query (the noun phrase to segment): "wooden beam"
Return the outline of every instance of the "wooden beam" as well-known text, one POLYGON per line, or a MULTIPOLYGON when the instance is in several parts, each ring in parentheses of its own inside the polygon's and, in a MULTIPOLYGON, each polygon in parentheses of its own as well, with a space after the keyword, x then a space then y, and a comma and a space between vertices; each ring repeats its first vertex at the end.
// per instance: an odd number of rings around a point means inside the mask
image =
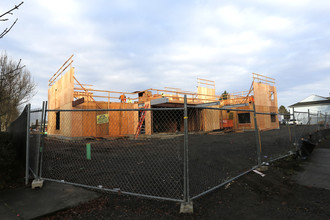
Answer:
POLYGON ((65 71, 67 67, 71 65, 73 62, 73 60, 71 60, 71 61, 58 75, 52 80, 53 81, 49 83, 51 84, 55 81, 58 76, 59 76, 65 71))
POLYGON ((262 79, 254 77, 252 78, 255 79, 262 81, 268 82, 274 84, 276 83, 274 81, 270 81, 265 79, 262 79))
MULTIPOLYGON (((88 93, 88 91, 84 88, 82 84, 80 84, 80 83, 73 75, 74 80, 88 93)), ((101 108, 97 103, 93 97, 90 98, 95 102, 95 103, 97 107, 101 109, 101 108)), ((88 100, 87 99, 87 101, 88 101, 88 100)))
POLYGON ((205 79, 199 78, 196 79, 199 80, 211 82, 215 83, 215 81, 205 79))
MULTIPOLYGON (((65 66, 67 62, 71 59, 73 59, 71 58, 75 55, 73 53, 70 58, 67 60, 65 62, 58 70, 50 79, 49 82, 49 84, 51 84, 51 80, 52 82, 55 80, 52 80, 55 76, 57 73, 58 75, 58 73, 63 67, 64 66, 65 66)), ((71 61, 70 66, 72 62, 73 61, 71 61)))
POLYGON ((266 78, 270 79, 275 81, 275 79, 270 77, 265 76, 260 74, 254 73, 251 74, 255 75, 266 78))
POLYGON ((170 89, 178 91, 182 91, 182 89, 178 88, 168 87, 164 87, 165 89, 169 89, 172 90, 170 89))
MULTIPOLYGON (((87 84, 81 84, 84 86, 93 86, 95 85, 87 84)), ((80 85, 77 83, 75 83, 75 85, 80 85)))
MULTIPOLYGON (((131 94, 133 95, 137 93, 122 92, 114 91, 100 90, 89 88, 82 89, 82 88, 75 87, 74 89, 77 90, 86 90, 94 92, 101 92, 110 93, 125 94, 131 94)), ((81 85, 83 85, 82 83, 81 85)))
POLYGON ((208 85, 215 87, 215 84, 211 84, 202 82, 199 82, 199 84, 208 85))
POLYGON ((79 98, 81 99, 78 99, 74 101, 72 101, 72 107, 75 107, 80 104, 84 103, 84 98, 79 98))

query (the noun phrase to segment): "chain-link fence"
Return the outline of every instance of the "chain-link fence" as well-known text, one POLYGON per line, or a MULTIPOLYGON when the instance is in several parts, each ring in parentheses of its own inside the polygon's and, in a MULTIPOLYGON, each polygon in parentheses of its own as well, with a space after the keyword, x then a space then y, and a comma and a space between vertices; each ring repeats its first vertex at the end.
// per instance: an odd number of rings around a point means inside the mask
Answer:
POLYGON ((20 117, 12 125, 9 131, 19 139, 23 150, 26 145, 27 153, 27 170, 35 178, 66 183, 101 190, 125 194, 173 201, 188 202, 216 189, 260 166, 265 163, 285 157, 299 151, 303 142, 307 140, 313 143, 320 141, 326 135, 330 134, 328 113, 302 112, 295 112, 291 114, 277 115, 273 113, 256 112, 254 105, 247 105, 241 108, 218 108, 210 106, 189 106, 185 104, 183 108, 103 109, 78 109, 46 110, 46 102, 41 110, 30 110, 29 104, 20 117))
POLYGON ((195 107, 189 106, 186 111, 188 117, 184 117, 184 108, 153 108, 145 110, 129 109, 77 110, 48 110, 47 136, 44 140, 42 171, 42 179, 74 184, 91 188, 132 195, 176 201, 184 201, 197 198, 258 167, 263 163, 278 159, 292 154, 298 150, 299 141, 317 131, 320 127, 317 119, 315 124, 310 123, 315 116, 310 113, 299 113, 293 124, 288 123, 279 125, 280 121, 274 113, 255 112, 251 109, 223 109, 207 107, 195 107), (306 124, 296 122, 301 121, 307 116, 306 124), (264 126, 258 127, 258 123, 264 126), (276 129, 264 129, 267 127, 276 129), (185 128, 185 119, 187 123, 185 128))
POLYGON ((29 127, 29 170, 33 178, 37 178, 39 174, 40 152, 42 141, 42 124, 43 120, 42 109, 35 109, 30 111, 30 115, 29 122, 30 120, 29 127))
MULTIPOLYGON (((189 155, 189 183, 190 195, 192 199, 198 198, 206 193, 215 189, 224 184, 232 178, 244 173, 257 166, 258 162, 255 127, 245 129, 245 132, 236 128, 236 132, 234 132, 235 117, 238 115, 235 111, 237 109, 223 110, 208 108, 189 108, 189 133, 188 137, 189 155)), ((253 114, 245 111, 241 114, 247 115, 244 122, 252 122, 253 114)), ((242 128, 244 127, 242 122, 242 128)))
POLYGON ((279 128, 275 129, 267 130, 260 131, 261 143, 261 158, 262 162, 268 162, 289 154, 293 154, 296 150, 295 137, 295 129, 293 126, 287 125, 280 125, 279 128))
POLYGON ((13 122, 11 124, 8 130, 13 138, 13 143, 17 150, 20 161, 25 161, 26 170, 25 177, 26 181, 25 182, 27 185, 29 178, 37 178, 39 171, 38 167, 40 162, 39 155, 41 144, 43 140, 42 137, 42 126, 43 120, 42 109, 37 109, 31 110, 30 104, 27 104, 24 109, 20 116, 13 122))
POLYGON ((59 110, 48 110, 47 136, 44 141, 42 172, 42 178, 77 184, 92 188, 96 188, 111 191, 148 197, 182 201, 183 197, 183 123, 183 109, 162 109, 151 109, 147 111, 140 111, 132 109, 92 110, 75 110, 71 111, 59 110), (143 123, 139 125, 140 117, 144 117, 143 123), (141 129, 137 131, 138 126, 141 129))

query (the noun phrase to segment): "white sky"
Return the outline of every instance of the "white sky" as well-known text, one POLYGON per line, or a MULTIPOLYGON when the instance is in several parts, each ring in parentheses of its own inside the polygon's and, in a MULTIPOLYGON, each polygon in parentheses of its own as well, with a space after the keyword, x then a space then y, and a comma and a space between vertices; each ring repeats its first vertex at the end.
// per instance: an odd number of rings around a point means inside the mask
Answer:
MULTIPOLYGON (((42 101, 47 100, 48 80, 73 53, 76 78, 82 83, 94 84, 94 88, 115 91, 124 91, 129 92, 151 88, 175 87, 190 91, 196 91, 197 77, 216 81, 216 93, 220 94, 225 90, 233 92, 249 90, 252 79, 252 71, 275 78, 278 95, 278 104, 286 106, 293 104, 313 94, 329 97, 330 87, 330 0, 313 0, 236 0, 224 2, 217 0, 147 1, 141 0, 137 1, 121 0, 114 1, 28 0, 12 15, 7 16, 9 22, 0 22, 0 32, 7 27, 18 17, 18 21, 9 34, 0 40, 0 49, 17 61, 21 59, 30 71, 37 85, 37 93, 31 101, 33 108, 41 107, 42 101)), ((1 14, 20 2, 19 0, 1 0, 0 9, 1 14)))

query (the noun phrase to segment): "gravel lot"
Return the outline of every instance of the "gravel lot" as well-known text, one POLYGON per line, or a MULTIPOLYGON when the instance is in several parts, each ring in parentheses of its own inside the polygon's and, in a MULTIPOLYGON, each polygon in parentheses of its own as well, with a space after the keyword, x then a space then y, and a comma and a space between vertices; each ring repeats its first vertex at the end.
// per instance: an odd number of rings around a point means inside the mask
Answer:
MULTIPOLYGON (((318 188, 307 187, 299 185, 293 180, 292 176, 296 173, 302 170, 302 161, 292 156, 275 162, 270 165, 265 177, 259 175, 252 172, 217 190, 201 198, 194 201, 194 214, 179 214, 179 208, 180 204, 172 202, 144 199, 136 197, 112 194, 104 194, 102 197, 79 206, 46 216, 39 219, 140 219, 144 218, 149 219, 240 219, 314 219, 329 219, 330 213, 330 191, 318 188)), ((330 148, 330 136, 318 146, 330 148)))
MULTIPOLYGON (((272 164, 265 178, 254 173, 250 173, 213 192, 194 201, 194 215, 179 215, 179 202, 153 200, 136 197, 106 193, 100 198, 96 200, 44 218, 88 219, 131 218, 210 218, 214 217, 226 219, 245 215, 246 219, 265 218, 272 211, 270 218, 276 219, 286 217, 307 219, 306 216, 316 216, 321 219, 329 215, 329 210, 325 207, 330 205, 330 199, 328 191, 320 189, 312 189, 300 186, 290 179, 291 175, 300 170, 300 161, 291 157, 272 164)), ((46 138, 43 161, 43 177, 70 182, 99 187, 146 195, 179 200, 183 200, 183 136, 179 134, 174 136, 166 135, 150 139, 133 140, 126 138, 109 140, 105 139, 97 140, 83 140, 75 141, 46 138), (91 143, 91 160, 86 158, 86 143, 91 143)), ((255 132, 233 133, 214 132, 205 134, 189 134, 189 158, 190 196, 193 197, 245 171, 250 169, 257 164, 257 149, 255 132)), ((285 126, 280 129, 260 132, 262 147, 262 161, 266 162, 296 149, 292 143, 294 139, 309 138, 313 141, 319 140, 323 135, 329 135, 329 130, 315 133, 317 126, 298 126, 294 128, 285 126)))

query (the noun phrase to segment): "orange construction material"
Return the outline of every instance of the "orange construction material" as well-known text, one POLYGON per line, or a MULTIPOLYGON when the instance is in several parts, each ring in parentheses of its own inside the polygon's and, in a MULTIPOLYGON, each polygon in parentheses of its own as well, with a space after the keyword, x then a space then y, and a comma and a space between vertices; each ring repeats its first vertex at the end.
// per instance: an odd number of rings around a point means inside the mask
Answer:
POLYGON ((225 119, 221 122, 223 122, 223 128, 233 128, 233 120, 225 119))
MULTIPOLYGON (((137 139, 141 131, 142 126, 145 118, 145 115, 146 111, 142 111, 141 117, 136 131, 135 138, 136 139, 137 139)), ((145 109, 147 109, 149 106, 149 104, 146 104, 144 108, 145 109)))

